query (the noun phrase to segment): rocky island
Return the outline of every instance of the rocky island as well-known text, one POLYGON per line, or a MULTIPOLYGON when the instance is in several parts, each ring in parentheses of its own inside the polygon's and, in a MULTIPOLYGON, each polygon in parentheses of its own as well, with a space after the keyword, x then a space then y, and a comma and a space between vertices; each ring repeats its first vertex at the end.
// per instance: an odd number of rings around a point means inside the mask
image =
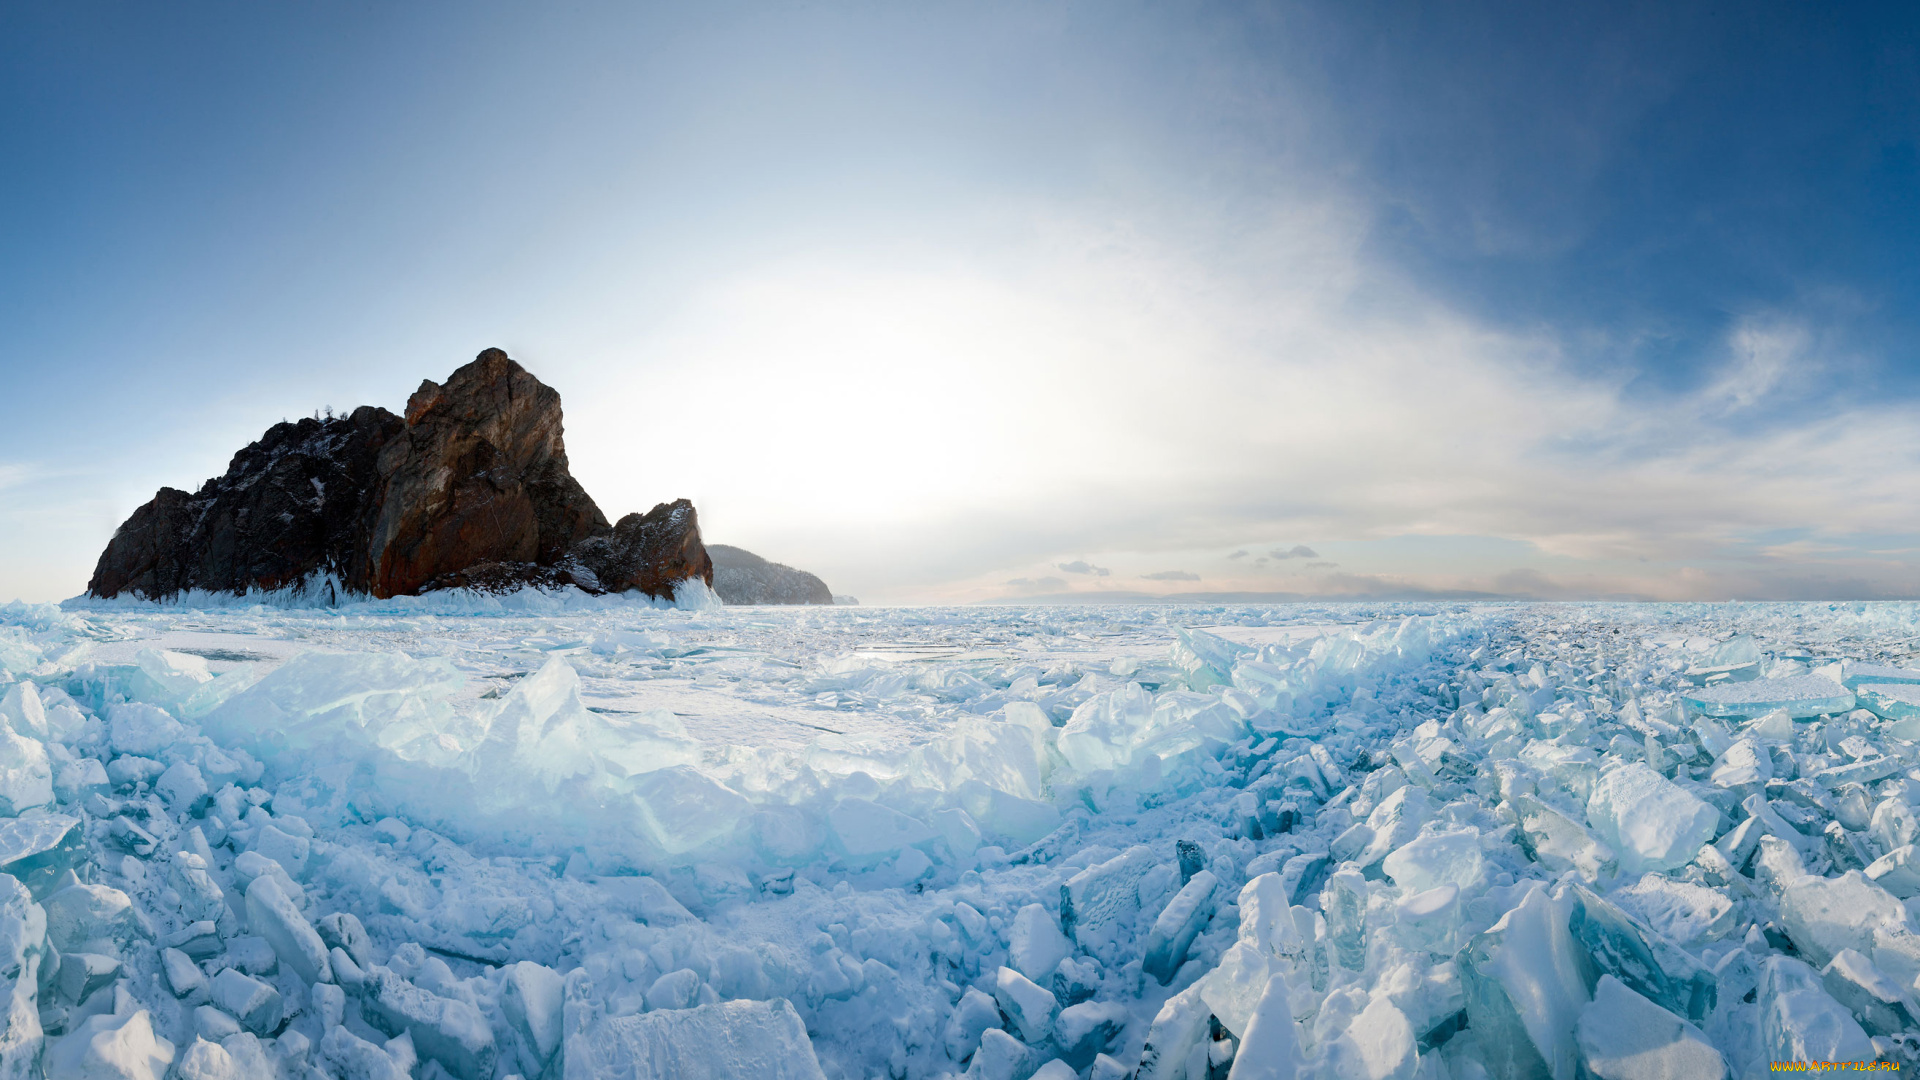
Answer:
POLYGON ((560 396, 499 349, 488 349, 441 384, 424 380, 401 415, 364 405, 343 416, 282 422, 235 455, 225 475, 209 480, 195 493, 165 487, 121 525, 99 560, 88 590, 89 596, 170 599, 185 593, 294 592, 320 604, 355 595, 382 598, 448 588, 576 587, 591 593, 638 592, 669 599, 680 582, 697 578, 711 587, 714 572, 691 501, 666 502, 611 523, 569 471, 563 439, 560 396))

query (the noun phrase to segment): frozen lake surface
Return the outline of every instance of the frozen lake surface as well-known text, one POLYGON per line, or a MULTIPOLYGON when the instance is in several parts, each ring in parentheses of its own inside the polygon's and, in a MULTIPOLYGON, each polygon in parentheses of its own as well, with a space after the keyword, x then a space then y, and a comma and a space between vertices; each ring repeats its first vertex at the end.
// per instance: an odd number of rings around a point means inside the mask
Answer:
POLYGON ((523 595, 502 601, 437 598, 316 610, 126 606, 0 608, 1 828, 1 941, 12 942, 13 1016, 0 1059, 43 1057, 56 1076, 113 1058, 121 1076, 729 1076, 1161 1077, 1322 1075, 1431 1077, 1615 1075, 1628 1051, 1696 1074, 1765 1072, 1768 1060, 1912 1060, 1920 945, 1906 902, 1918 893, 1920 610, 1911 605, 1292 605, 1259 607, 657 608, 627 602, 523 595))

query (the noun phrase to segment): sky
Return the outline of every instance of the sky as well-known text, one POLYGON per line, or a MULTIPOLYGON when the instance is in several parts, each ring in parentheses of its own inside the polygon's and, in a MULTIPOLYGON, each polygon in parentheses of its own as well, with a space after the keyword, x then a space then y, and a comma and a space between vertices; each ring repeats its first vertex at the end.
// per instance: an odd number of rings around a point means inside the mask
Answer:
POLYGON ((1872 599, 1920 597, 1920 13, 1913 5, 1408 3, 730 4, 104 4, 0 5, 0 601, 78 595, 115 526, 163 485, 194 489, 275 421, 368 403, 399 410, 413 388, 498 345, 562 394, 572 470, 609 516, 691 497, 707 537, 803 568, 867 603, 1184 596, 1872 599))

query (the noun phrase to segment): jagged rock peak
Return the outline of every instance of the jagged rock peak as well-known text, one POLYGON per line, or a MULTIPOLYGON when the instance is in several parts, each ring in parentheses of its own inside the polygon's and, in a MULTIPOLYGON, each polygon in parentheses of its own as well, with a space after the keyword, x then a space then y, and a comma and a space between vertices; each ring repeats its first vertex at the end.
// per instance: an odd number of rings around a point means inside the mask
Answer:
POLYGON ((596 592, 639 588, 654 596, 670 596, 679 580, 712 575, 692 506, 684 500, 611 524, 569 471, 563 438, 560 396, 499 349, 488 349, 440 384, 425 380, 409 400, 404 417, 367 405, 346 416, 281 423, 234 456, 227 473, 192 494, 166 487, 123 524, 103 552, 89 586, 90 595, 167 598, 188 590, 229 593, 306 589, 311 599, 328 601, 343 593, 388 597, 453 585, 495 589, 572 583, 596 592))
POLYGON ((437 577, 483 563, 529 563, 548 568, 559 563, 575 543, 610 529, 604 514, 570 474, 563 441, 561 397, 498 349, 488 349, 440 385, 425 381, 408 402, 405 432, 383 448, 378 465, 384 489, 372 531, 372 591, 376 597, 416 593, 437 577))

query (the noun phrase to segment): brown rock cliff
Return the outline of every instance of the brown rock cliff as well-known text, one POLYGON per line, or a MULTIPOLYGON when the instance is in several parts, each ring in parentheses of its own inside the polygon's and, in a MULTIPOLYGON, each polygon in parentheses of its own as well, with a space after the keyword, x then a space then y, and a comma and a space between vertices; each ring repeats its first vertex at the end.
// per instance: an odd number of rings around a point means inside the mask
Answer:
POLYGON ((529 563, 545 567, 559 563, 576 542, 610 530, 605 516, 569 472, 563 441, 561 397, 497 349, 490 349, 452 375, 444 386, 424 381, 408 403, 405 431, 383 448, 377 465, 382 488, 369 540, 372 557, 370 592, 380 597, 416 593, 432 579, 481 563, 529 563))
POLYGON ((192 494, 166 487, 128 518, 101 554, 88 594, 166 599, 192 589, 221 593, 305 589, 310 600, 329 603, 343 593, 388 597, 447 587, 505 589, 573 584, 593 592, 641 591, 665 598, 688 576, 712 582, 712 571, 691 502, 662 503, 646 515, 629 514, 613 527, 567 469, 560 396, 498 349, 488 349, 441 384, 425 381, 409 402, 405 418, 365 405, 348 416, 281 423, 235 456, 227 472, 192 494))

